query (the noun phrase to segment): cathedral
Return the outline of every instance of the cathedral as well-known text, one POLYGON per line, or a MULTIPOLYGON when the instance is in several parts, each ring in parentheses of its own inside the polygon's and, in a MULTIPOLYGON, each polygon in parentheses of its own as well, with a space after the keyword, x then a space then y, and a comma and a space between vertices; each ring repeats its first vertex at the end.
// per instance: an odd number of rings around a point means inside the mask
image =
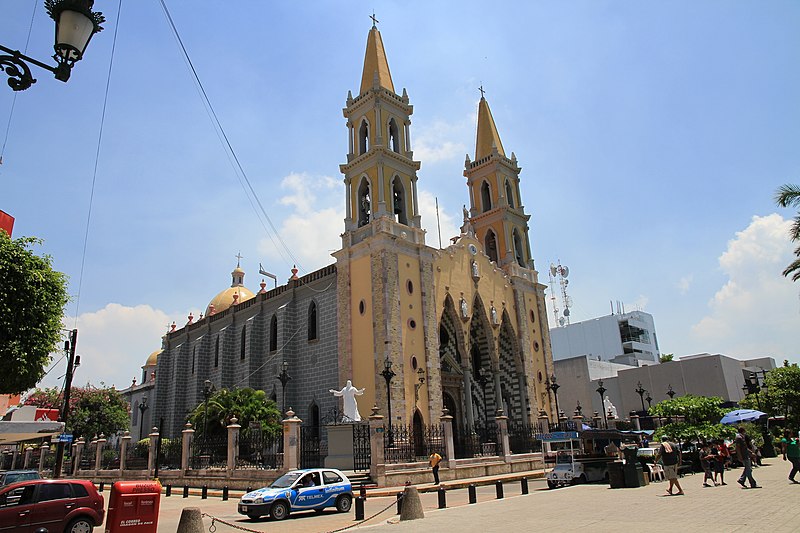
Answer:
POLYGON ((426 245, 419 210, 417 183, 421 162, 414 160, 410 137, 412 106, 405 88, 399 95, 395 89, 380 32, 373 24, 368 36, 361 80, 357 96, 348 91, 344 113, 349 148, 340 170, 344 177, 346 206, 341 246, 330 265, 301 277, 295 269, 287 283, 267 291, 264 281, 256 294, 245 287, 245 273, 238 263, 232 274, 231 285, 211 300, 203 316, 167 333, 155 361, 148 361, 148 369, 156 372, 152 421, 163 419, 162 435, 174 436, 183 429, 187 414, 202 401, 206 379, 218 389, 246 387, 265 390, 284 412, 290 408, 309 426, 321 427, 340 402, 329 390, 338 390, 349 380, 364 393, 357 398, 362 417, 374 406, 396 424, 436 424, 446 407, 458 431, 483 424, 502 411, 512 424, 530 425, 542 410, 553 412, 544 379, 553 370, 544 293, 531 255, 528 221, 520 195, 520 167, 514 153, 507 157, 486 98, 480 97, 474 158, 465 160, 465 205, 460 235, 444 250, 426 245))

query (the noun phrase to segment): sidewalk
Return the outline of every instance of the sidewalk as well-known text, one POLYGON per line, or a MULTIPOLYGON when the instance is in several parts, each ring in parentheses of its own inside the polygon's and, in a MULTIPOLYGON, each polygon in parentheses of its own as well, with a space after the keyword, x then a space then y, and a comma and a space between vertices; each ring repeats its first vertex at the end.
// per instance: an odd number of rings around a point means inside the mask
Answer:
MULTIPOLYGON (((433 477, 431 474, 431 483, 413 485, 421 492, 435 492, 442 486, 448 490, 465 489, 471 484, 475 484, 476 486, 493 485, 498 481, 505 483, 517 482, 523 478, 530 480, 539 479, 543 478, 547 470, 540 469, 538 470, 503 474, 474 478, 470 478, 448 481, 444 481, 438 485, 434 485, 432 481, 433 477)), ((367 497, 373 497, 394 496, 399 492, 404 491, 404 486, 396 486, 394 487, 380 487, 367 489, 367 497)), ((355 495, 358 496, 357 490, 355 495)))
POLYGON ((451 530, 508 533, 509 529, 525 525, 525 529, 570 531, 615 532, 625 530, 651 531, 656 526, 688 532, 705 532, 709 531, 740 532, 748 531, 793 532, 799 530, 800 518, 800 485, 791 484, 787 478, 789 464, 777 458, 764 462, 765 466, 754 470, 754 477, 763 489, 742 489, 736 482, 741 469, 726 472, 726 486, 702 488, 702 474, 690 475, 680 479, 686 496, 665 496, 667 482, 659 482, 635 489, 611 489, 606 485, 582 485, 553 490, 537 490, 528 495, 496 500, 481 501, 477 504, 438 510, 427 511, 424 519, 402 522, 396 517, 376 526, 365 526, 360 529, 371 532, 390 531, 395 533, 451 530))

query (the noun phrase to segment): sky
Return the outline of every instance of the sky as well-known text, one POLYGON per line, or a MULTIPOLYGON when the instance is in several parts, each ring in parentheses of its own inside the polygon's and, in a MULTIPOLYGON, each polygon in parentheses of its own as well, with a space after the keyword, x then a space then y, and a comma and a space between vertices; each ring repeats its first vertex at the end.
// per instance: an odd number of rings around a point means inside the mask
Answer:
MULTIPOLYGON (((172 321, 184 325, 190 312, 197 317, 217 293, 229 286, 239 253, 247 287, 258 291, 260 263, 284 284, 294 263, 302 275, 332 263, 344 226, 344 185, 337 166, 346 161, 347 130, 342 111, 349 91, 358 92, 371 13, 376 13, 396 90, 407 89, 413 108, 411 141, 415 159, 422 162, 418 185, 427 244, 439 247, 435 204, 438 200, 442 243, 457 235, 467 194, 463 172, 465 155, 474 158, 477 106, 483 86, 507 155, 514 151, 522 168, 521 189, 536 267, 546 285, 550 263, 568 265, 572 323, 611 313, 613 302, 653 314, 661 352, 678 356, 707 352, 743 358, 766 356, 800 362, 800 287, 780 275, 793 256, 787 230, 795 212, 775 206, 774 193, 782 183, 800 183, 800 3, 792 1, 560 2, 397 1, 235 2, 235 10, 216 1, 164 2, 244 174, 239 172, 202 98, 158 0, 96 1, 107 20, 65 84, 35 66, 36 84, 20 94, 0 86, 0 208, 17 218, 13 237, 36 236, 45 241, 35 252, 51 254, 55 268, 70 276, 66 328, 79 328, 77 352, 83 359, 73 383, 127 388, 172 321), (270 221, 254 210, 245 175, 270 221)), ((39 0, 4 1, 0 43, 51 63, 53 26, 39 0)), ((66 366, 60 353, 41 386, 60 386, 66 366)))

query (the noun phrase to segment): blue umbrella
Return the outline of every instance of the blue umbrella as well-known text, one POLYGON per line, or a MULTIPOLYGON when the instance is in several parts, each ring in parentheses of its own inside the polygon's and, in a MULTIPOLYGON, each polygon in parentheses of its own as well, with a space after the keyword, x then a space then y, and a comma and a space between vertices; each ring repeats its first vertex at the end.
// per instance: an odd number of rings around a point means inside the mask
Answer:
POLYGON ((721 424, 732 425, 737 423, 754 421, 767 414, 758 410, 748 409, 739 409, 727 413, 720 421, 721 424))

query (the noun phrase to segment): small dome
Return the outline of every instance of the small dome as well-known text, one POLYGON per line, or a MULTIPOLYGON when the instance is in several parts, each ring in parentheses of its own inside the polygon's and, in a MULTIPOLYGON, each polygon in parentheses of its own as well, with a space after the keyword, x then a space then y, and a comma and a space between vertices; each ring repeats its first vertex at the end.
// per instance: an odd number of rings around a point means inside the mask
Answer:
POLYGON ((156 366, 157 364, 157 360, 158 356, 162 353, 163 350, 159 349, 151 353, 147 359, 147 360, 145 364, 146 367, 152 366, 156 366))
POLYGON ((207 316, 225 311, 234 304, 234 295, 238 295, 236 302, 237 304, 250 299, 256 295, 247 288, 243 286, 235 286, 223 290, 212 299, 207 308, 205 314, 207 316), (214 308, 212 314, 211 309, 212 304, 214 308))

